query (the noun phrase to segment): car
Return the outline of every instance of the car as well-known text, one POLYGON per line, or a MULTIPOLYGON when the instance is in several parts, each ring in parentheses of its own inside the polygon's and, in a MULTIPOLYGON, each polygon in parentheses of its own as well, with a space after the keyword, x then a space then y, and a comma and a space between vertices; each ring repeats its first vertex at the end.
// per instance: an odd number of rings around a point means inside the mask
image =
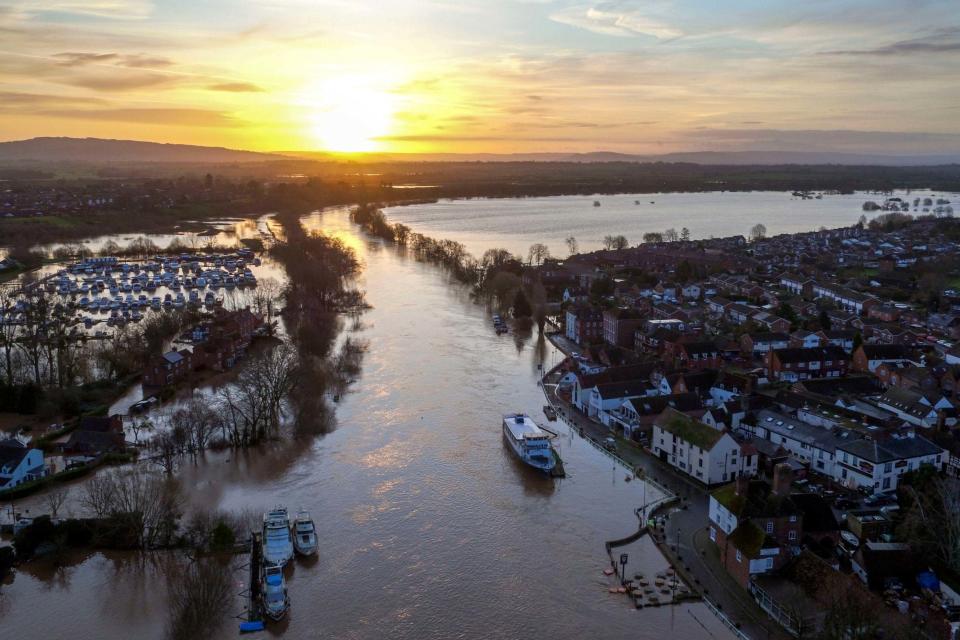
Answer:
POLYGON ((617 447, 616 439, 612 437, 608 437, 604 439, 603 444, 604 448, 610 451, 616 451, 617 447))

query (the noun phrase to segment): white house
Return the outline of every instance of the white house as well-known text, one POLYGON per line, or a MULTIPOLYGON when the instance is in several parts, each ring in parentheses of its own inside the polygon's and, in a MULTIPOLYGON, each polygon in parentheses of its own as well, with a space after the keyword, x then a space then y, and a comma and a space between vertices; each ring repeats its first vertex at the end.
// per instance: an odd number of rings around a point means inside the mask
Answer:
POLYGON ((831 429, 815 426, 774 411, 765 409, 756 412, 756 424, 747 424, 741 421, 740 430, 780 446, 802 462, 809 464, 812 470, 829 476, 834 476, 836 447, 846 441, 839 435, 835 435, 831 429))
POLYGON ((19 440, 12 438, 0 441, 0 490, 12 488, 26 482, 40 478, 44 473, 44 465, 43 452, 39 449, 31 448, 19 440))
POLYGON ((892 491, 896 490, 900 476, 908 471, 915 470, 924 465, 929 465, 939 470, 947 460, 947 451, 932 442, 912 433, 907 436, 890 438, 881 442, 872 440, 862 439, 838 445, 834 479, 848 487, 871 489, 874 493, 892 491))
POLYGON ((757 455, 751 451, 747 451, 728 431, 716 429, 669 407, 654 421, 652 443, 653 453, 672 466, 709 486, 727 482, 741 475, 752 476, 757 472, 757 455))
POLYGON ((952 410, 952 406, 946 398, 935 398, 936 402, 932 403, 922 394, 906 389, 891 387, 876 402, 878 407, 894 414, 899 418, 912 425, 927 428, 937 427, 939 410, 952 410))

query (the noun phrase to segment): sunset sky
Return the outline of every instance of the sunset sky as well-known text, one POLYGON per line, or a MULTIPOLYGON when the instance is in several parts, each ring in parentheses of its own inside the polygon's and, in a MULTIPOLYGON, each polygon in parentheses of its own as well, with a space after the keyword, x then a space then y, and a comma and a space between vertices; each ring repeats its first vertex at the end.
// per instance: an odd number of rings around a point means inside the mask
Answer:
POLYGON ((0 0, 0 140, 52 135, 123 138, 271 150, 446 152, 613 151, 651 153, 690 150, 770 149, 894 153, 943 153, 960 151, 960 8, 957 1, 833 0, 633 0, 584 2, 557 0, 0 0))

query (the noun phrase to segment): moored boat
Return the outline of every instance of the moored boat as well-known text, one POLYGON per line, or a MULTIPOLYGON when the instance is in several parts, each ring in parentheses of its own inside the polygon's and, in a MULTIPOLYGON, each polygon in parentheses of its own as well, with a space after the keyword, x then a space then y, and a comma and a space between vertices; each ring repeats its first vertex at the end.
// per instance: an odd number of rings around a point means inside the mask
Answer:
POLYGON ((304 510, 300 510, 297 514, 294 524, 294 547, 296 552, 301 555, 307 556, 315 554, 318 548, 318 543, 315 525, 309 513, 304 510))
POLYGON ((512 450, 523 462, 543 472, 550 472, 555 468, 557 458, 551 444, 549 434, 542 429, 526 414, 517 413, 504 415, 502 425, 504 437, 512 450))
POLYGON ((264 515, 263 534, 263 556, 265 564, 282 567, 293 557, 293 546, 290 529, 289 516, 286 507, 278 507, 264 515))
POLYGON ((282 619, 290 608, 290 604, 282 568, 278 566, 265 566, 262 573, 261 588, 261 595, 264 614, 274 621, 282 619))

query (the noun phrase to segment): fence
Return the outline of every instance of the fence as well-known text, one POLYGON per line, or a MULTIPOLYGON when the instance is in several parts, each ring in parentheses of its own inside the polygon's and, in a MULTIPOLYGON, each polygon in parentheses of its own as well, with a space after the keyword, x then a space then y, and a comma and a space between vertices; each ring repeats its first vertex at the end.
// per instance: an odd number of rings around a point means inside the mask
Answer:
POLYGON ((703 601, 711 612, 740 640, 751 640, 749 636, 742 631, 713 603, 705 596, 702 597, 703 601))

